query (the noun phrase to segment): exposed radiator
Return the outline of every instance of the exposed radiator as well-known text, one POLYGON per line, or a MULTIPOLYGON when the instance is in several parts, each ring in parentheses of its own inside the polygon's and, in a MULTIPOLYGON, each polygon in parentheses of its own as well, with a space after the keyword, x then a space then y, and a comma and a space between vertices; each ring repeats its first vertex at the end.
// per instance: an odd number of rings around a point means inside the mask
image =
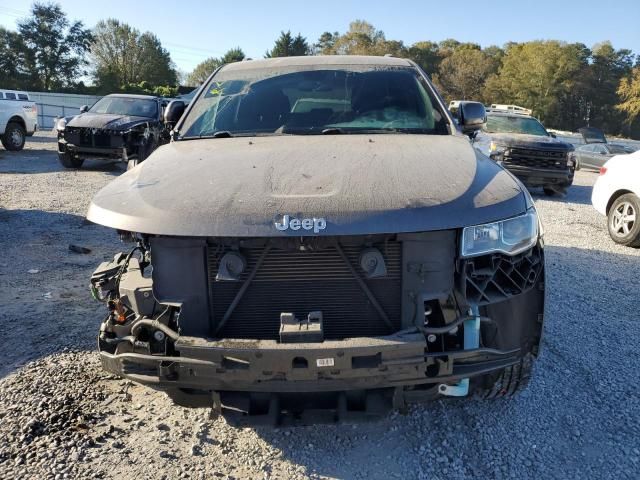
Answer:
MULTIPOLYGON (((260 339, 279 339, 280 313, 293 312, 299 319, 305 319, 310 311, 323 311, 324 338, 329 339, 384 335, 392 332, 376 310, 335 247, 328 246, 320 250, 304 251, 273 248, 269 251, 251 283, 228 321, 215 336, 223 338, 260 339)), ((374 246, 383 253, 387 269, 387 276, 364 281, 394 326, 394 330, 400 330, 401 302, 401 242, 388 241, 374 246)), ((215 245, 210 245, 208 255, 209 279, 213 326, 219 325, 226 311, 254 266, 265 247, 240 249, 241 254, 247 259, 247 267, 239 281, 216 281, 219 260, 226 251, 215 245)), ((364 278, 358 262, 363 246, 342 246, 343 250, 356 272, 364 278)))

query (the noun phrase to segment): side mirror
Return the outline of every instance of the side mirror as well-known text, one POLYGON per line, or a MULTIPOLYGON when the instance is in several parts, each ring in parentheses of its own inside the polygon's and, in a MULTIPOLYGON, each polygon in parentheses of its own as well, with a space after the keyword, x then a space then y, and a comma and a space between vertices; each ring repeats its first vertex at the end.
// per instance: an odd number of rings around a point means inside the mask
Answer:
POLYGON ((474 133, 482 128, 486 122, 486 111, 484 106, 481 102, 464 101, 459 103, 458 112, 458 122, 463 133, 473 137, 474 133))
POLYGON ((79 110, 81 114, 84 113, 85 113, 89 110, 89 106, 87 105, 82 105, 79 110))
POLYGON ((168 124, 175 124, 180 118, 184 112, 185 108, 185 103, 180 100, 172 100, 167 106, 164 111, 164 122, 168 124))

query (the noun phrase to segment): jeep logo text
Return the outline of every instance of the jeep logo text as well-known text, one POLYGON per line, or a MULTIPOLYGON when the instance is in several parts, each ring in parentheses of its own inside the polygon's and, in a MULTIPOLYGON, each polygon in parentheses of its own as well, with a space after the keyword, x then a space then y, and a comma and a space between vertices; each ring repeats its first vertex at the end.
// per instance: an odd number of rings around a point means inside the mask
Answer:
POLYGON ((326 228, 326 220, 323 218, 302 218, 304 219, 293 218, 288 215, 284 215, 281 222, 275 222, 275 226, 277 230, 284 231, 289 230, 296 231, 301 229, 306 230, 313 230, 314 233, 318 233, 326 228))

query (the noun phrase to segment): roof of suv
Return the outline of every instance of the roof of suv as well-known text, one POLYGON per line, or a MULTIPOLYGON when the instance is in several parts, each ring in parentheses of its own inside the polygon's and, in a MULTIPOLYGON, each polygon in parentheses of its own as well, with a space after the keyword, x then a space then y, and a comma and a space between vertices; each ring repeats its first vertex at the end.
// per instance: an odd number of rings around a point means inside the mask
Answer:
POLYGON ((529 115, 522 113, 508 111, 494 110, 490 109, 486 109, 486 112, 487 116, 519 117, 520 118, 536 118, 531 115, 529 115))
POLYGON ((136 99, 158 99, 162 97, 160 97, 152 95, 134 94, 116 93, 114 94, 110 94, 105 96, 108 97, 122 97, 136 99))
POLYGON ((531 115, 527 115, 523 113, 503 112, 499 112, 488 110, 487 111, 487 117, 507 117, 528 118, 532 118, 539 121, 538 119, 531 115))
POLYGON ((314 56, 280 57, 276 58, 253 60, 230 63, 223 67, 225 71, 236 70, 242 70, 292 66, 325 65, 369 65, 392 66, 413 66, 409 60, 395 57, 369 56, 333 55, 320 55, 314 56))

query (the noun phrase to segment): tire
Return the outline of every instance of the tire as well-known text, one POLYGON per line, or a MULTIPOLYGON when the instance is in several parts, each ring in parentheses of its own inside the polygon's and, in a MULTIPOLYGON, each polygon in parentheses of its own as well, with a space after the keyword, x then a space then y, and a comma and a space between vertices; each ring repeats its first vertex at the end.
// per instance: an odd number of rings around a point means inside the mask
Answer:
POLYGON ((608 220, 607 222, 609 234, 613 241, 624 246, 635 247, 640 247, 640 200, 636 195, 629 193, 618 197, 613 203, 608 212, 608 220))
POLYGON ((19 151, 23 149, 25 144, 26 138, 26 132, 24 128, 20 125, 16 123, 10 122, 7 126, 4 133, 1 138, 1 142, 5 149, 9 151, 19 151))
POLYGON ((575 157, 575 171, 579 171, 581 169, 581 165, 578 157, 575 157))
POLYGON ((71 155, 67 152, 64 153, 58 153, 58 157, 59 161, 65 168, 74 169, 79 169, 85 160, 71 155))
POLYGON ((516 364, 505 368, 496 374, 486 375, 480 378, 480 384, 474 392, 476 397, 483 400, 514 397, 526 388, 529 383, 533 368, 534 359, 532 353, 528 353, 516 364))
POLYGON ((144 161, 155 149, 157 145, 153 143, 145 144, 139 146, 137 150, 137 154, 135 158, 128 160, 126 170, 128 171, 132 169, 136 166, 144 161))

